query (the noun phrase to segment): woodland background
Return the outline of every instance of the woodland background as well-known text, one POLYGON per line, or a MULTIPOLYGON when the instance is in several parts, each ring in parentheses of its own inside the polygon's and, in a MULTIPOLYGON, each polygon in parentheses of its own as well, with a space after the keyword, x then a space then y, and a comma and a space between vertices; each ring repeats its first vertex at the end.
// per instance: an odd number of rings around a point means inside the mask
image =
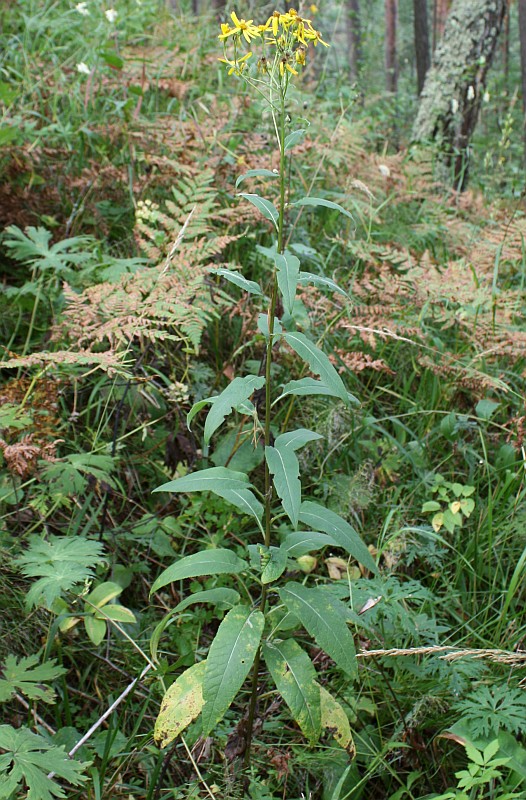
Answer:
MULTIPOLYGON (((186 416, 193 404, 220 391, 236 376, 257 373, 262 350, 255 309, 240 291, 208 272, 208 267, 241 268, 248 279, 265 275, 256 246, 271 244, 271 226, 237 194, 236 178, 250 169, 276 168, 271 123, 220 62, 219 25, 235 7, 201 2, 21 0, 0 6, 0 544, 2 588, 0 592, 0 798, 220 798, 354 800, 446 798, 491 800, 526 797, 525 623, 526 513, 524 434, 526 224, 524 200, 524 98, 526 86, 526 1, 469 0, 326 2, 302 10, 323 33, 331 49, 318 47, 294 90, 294 115, 305 120, 306 135, 292 150, 289 187, 336 201, 352 214, 354 221, 325 209, 301 216, 295 231, 311 271, 336 279, 349 297, 303 286, 298 314, 304 332, 323 345, 360 406, 348 410, 323 397, 289 405, 287 420, 323 435, 301 458, 303 479, 320 502, 344 516, 360 533, 381 569, 375 578, 336 551, 297 557, 290 574, 337 586, 352 584, 365 623, 355 638, 360 657, 359 680, 352 684, 314 644, 309 655, 344 708, 355 741, 353 759, 327 734, 316 748, 309 747, 283 704, 270 693, 261 717, 247 786, 236 782, 236 731, 248 694, 241 694, 212 737, 158 748, 151 735, 166 684, 202 657, 217 629, 216 611, 196 602, 156 639, 156 627, 183 597, 177 583, 149 596, 156 577, 176 558, 202 548, 232 547, 255 531, 227 502, 210 495, 151 494, 156 487, 203 464, 201 416, 187 429, 186 416), (133 688, 69 760, 65 756, 127 687, 133 688), (185 224, 175 257, 166 258, 185 224), (151 657, 157 670, 142 675, 151 657)), ((258 471, 262 457, 232 419, 216 443, 209 464, 258 471)), ((297 376, 290 355, 282 352, 273 377, 281 384, 297 376)), ((231 585, 227 576, 193 580, 193 592, 231 585)), ((238 15, 264 22, 274 7, 248 4, 238 15)))

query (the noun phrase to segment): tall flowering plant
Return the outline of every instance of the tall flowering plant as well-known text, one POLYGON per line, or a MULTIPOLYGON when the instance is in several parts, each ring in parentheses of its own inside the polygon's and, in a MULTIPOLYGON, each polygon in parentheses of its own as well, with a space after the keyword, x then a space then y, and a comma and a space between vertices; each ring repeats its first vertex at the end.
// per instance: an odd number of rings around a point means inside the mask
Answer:
MULTIPOLYGON (((297 558, 327 548, 338 548, 374 574, 376 563, 355 529, 336 513, 302 496, 298 450, 322 436, 308 429, 283 430, 274 438, 272 431, 280 403, 293 397, 322 394, 347 404, 355 402, 326 354, 295 326, 294 307, 298 286, 313 282, 331 291, 346 293, 329 278, 301 270, 300 260, 285 243, 286 169, 289 152, 305 131, 289 131, 286 104, 288 87, 308 61, 309 47, 327 44, 311 22, 292 9, 285 13, 276 11, 261 25, 231 14, 231 22, 222 24, 219 37, 224 49, 222 60, 228 72, 265 101, 272 115, 279 158, 279 170, 251 170, 237 179, 238 187, 245 178, 272 178, 279 181, 279 205, 256 193, 241 193, 275 228, 275 243, 264 251, 273 265, 270 288, 265 289, 236 270, 216 269, 220 275, 253 296, 267 310, 259 315, 258 327, 265 340, 262 374, 236 378, 218 395, 197 403, 189 413, 188 424, 205 406, 210 406, 204 425, 204 442, 206 449, 225 419, 235 411, 253 418, 255 435, 265 448, 264 483, 258 490, 246 473, 223 467, 206 468, 160 486, 156 491, 171 492, 207 491, 217 494, 253 520, 260 543, 247 544, 245 558, 228 548, 205 549, 179 559, 162 573, 152 586, 152 593, 174 581, 226 573, 236 577, 237 589, 221 587, 186 596, 158 627, 152 639, 154 654, 161 632, 169 621, 194 601, 229 607, 205 658, 182 673, 167 691, 155 727, 155 737, 163 747, 175 739, 192 722, 202 736, 208 736, 222 719, 251 674, 249 698, 236 730, 248 765, 260 688, 271 680, 309 743, 315 743, 326 728, 350 754, 354 748, 348 719, 342 706, 317 680, 315 667, 303 643, 311 637, 352 681, 358 675, 353 633, 349 627, 349 607, 307 576, 304 581, 290 580, 286 573, 297 568, 297 558), (273 355, 284 345, 291 349, 315 377, 307 377, 276 387, 272 379, 273 355), (264 403, 252 402, 256 391, 264 403)), ((330 200, 308 196, 287 201, 290 206, 324 206, 350 216, 346 210, 330 200)))

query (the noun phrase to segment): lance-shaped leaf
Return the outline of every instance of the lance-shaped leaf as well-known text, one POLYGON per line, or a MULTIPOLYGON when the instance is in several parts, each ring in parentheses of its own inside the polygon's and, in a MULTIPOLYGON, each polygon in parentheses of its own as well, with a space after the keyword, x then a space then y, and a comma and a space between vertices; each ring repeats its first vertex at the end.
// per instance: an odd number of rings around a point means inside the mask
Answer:
POLYGON ((207 664, 203 683, 203 696, 205 703, 202 713, 202 735, 206 736, 223 717, 240 689, 252 666, 258 649, 265 622, 264 614, 247 606, 237 606, 230 610, 222 622, 210 647, 206 663, 207 664))
MULTIPOLYGON (((309 377, 298 380, 292 380, 285 384, 280 399, 288 395, 304 396, 313 395, 322 395, 335 397, 339 397, 339 394, 322 382, 309 377)), ((359 400, 347 391, 347 397, 349 402, 355 405, 360 405, 359 400)))
POLYGON ((328 277, 306 272, 300 272, 298 276, 298 284, 305 285, 310 283, 314 285, 328 288, 347 297, 348 297, 347 292, 343 289, 334 281, 328 277))
MULTIPOLYGON (((269 319, 268 314, 262 313, 258 315, 258 319, 257 324, 260 331, 268 340, 269 336, 269 319)), ((273 328, 273 336, 279 335, 282 331, 282 326, 279 319, 276 317, 274 317, 273 328)))
POLYGON ((299 727, 312 744, 316 743, 319 738, 321 730, 321 713, 320 692, 319 685, 315 682, 316 674, 314 667, 309 657, 293 639, 263 645, 263 652, 265 660, 278 691, 285 701, 299 727))
POLYGON ((226 268, 219 268, 209 267, 208 272, 219 275, 235 285, 243 289, 248 292, 259 296, 263 296, 260 286, 254 281, 248 280, 239 272, 235 270, 230 270, 226 268))
POLYGON ((191 474, 162 485, 152 491, 180 492, 203 491, 211 491, 234 505, 244 512, 253 516, 256 520, 260 529, 262 529, 261 518, 264 509, 261 504, 250 490, 251 485, 245 473, 235 471, 225 467, 212 467, 191 474))
POLYGON ((303 333, 296 332, 282 334, 284 338, 291 348, 308 364, 310 368, 315 374, 319 375, 322 381, 331 391, 334 396, 339 397, 344 403, 349 404, 348 394, 341 378, 325 354, 318 348, 303 333))
POLYGON ((313 531, 297 531, 291 533, 286 536, 281 545, 281 549, 285 551, 289 557, 299 557, 308 553, 319 550, 327 546, 336 546, 336 541, 330 536, 324 533, 313 531))
POLYGON ((355 757, 356 751, 348 718, 343 708, 337 700, 323 687, 319 686, 321 705, 321 724, 335 739, 341 747, 347 751, 351 758, 355 757))
POLYGON ((307 129, 297 129, 286 136, 284 143, 284 153, 291 149, 303 139, 307 129))
POLYGON ((304 428, 300 428, 295 430, 281 434, 275 439, 275 447, 283 449, 289 449, 296 450, 302 447, 309 442, 321 439, 322 435, 304 428))
POLYGON ((292 314, 300 268, 300 261, 296 256, 287 251, 282 254, 276 254, 275 260, 277 271, 277 281, 283 300, 283 305, 286 312, 292 314))
POLYGON ((334 512, 316 503, 309 501, 305 501, 300 508, 299 520, 314 530, 320 530, 330 535, 335 541, 361 564, 373 573, 377 573, 378 569, 368 549, 354 528, 345 520, 334 512))
POLYGON ((198 576, 222 574, 238 574, 247 568, 247 564, 230 550, 224 549, 209 549, 182 558, 163 571, 152 586, 151 593, 156 592, 161 588, 174 581, 198 576))
POLYGON ((164 748, 174 740, 200 713, 204 704, 202 688, 206 665, 206 660, 194 665, 181 674, 173 684, 168 689, 162 701, 160 711, 154 726, 154 738, 159 747, 164 748))
POLYGON ((271 202, 264 198, 256 194, 250 193, 240 193, 239 196, 243 197, 253 204, 263 215, 267 219, 273 223, 277 231, 279 215, 277 210, 271 202))
POLYGON ((301 502, 301 484, 299 478, 299 461, 292 448, 266 446, 265 451, 265 457, 269 470, 273 476, 274 487, 282 503, 284 509, 294 526, 297 527, 301 502))
POLYGON ((279 590, 280 597, 290 611, 298 617, 302 624, 316 642, 348 675, 352 676, 356 675, 356 662, 354 640, 343 618, 342 613, 336 606, 342 603, 315 588, 310 589, 298 583, 288 582, 285 587, 279 590))
POLYGON ((260 545, 260 556, 262 568, 261 577, 262 584, 268 584, 276 580, 282 575, 286 568, 288 559, 288 554, 279 548, 275 547, 264 548, 260 545))
POLYGON ((308 197, 304 197, 293 203, 291 205, 323 207, 338 211, 349 218, 354 221, 354 218, 350 212, 337 203, 323 198, 308 197))
POLYGON ((232 411, 235 407, 247 400, 257 389, 261 389, 265 382, 264 376, 254 376, 250 375, 245 377, 240 377, 234 378, 231 382, 212 402, 212 407, 209 412, 206 419, 204 431, 204 442, 208 444, 214 432, 218 429, 225 419, 232 411))
POLYGON ((279 177, 279 173, 277 170, 261 169, 253 169, 249 170, 245 173, 237 178, 235 186, 236 190, 244 179, 257 177, 274 178, 279 177))

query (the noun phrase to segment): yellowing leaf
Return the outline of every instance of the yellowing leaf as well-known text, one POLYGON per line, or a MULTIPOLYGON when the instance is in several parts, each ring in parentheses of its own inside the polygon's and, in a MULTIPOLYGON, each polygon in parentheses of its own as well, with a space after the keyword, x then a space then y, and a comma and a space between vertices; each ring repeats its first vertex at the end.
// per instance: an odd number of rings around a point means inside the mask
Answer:
POLYGON ((162 749, 172 742, 200 713, 204 704, 202 689, 203 678, 207 661, 202 661, 183 672, 171 686, 166 693, 161 704, 161 708, 154 727, 154 739, 162 749))
POLYGON ((439 532, 443 524, 443 513, 441 512, 436 514, 435 514, 432 520, 432 526, 435 532, 439 532))
POLYGON ((459 512, 461 508, 461 502, 459 501, 454 501, 449 506, 452 513, 455 514, 459 512))
POLYGON ((324 687, 320 686, 321 714, 321 723, 323 728, 333 735, 335 739, 342 748, 346 750, 351 757, 355 757, 356 751, 353 739, 348 718, 343 708, 340 704, 324 687))

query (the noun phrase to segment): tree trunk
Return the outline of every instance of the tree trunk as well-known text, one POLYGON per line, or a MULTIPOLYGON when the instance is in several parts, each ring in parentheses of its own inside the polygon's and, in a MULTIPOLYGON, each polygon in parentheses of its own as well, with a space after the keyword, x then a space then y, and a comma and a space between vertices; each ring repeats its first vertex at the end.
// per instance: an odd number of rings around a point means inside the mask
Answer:
POLYGON ((455 0, 447 21, 443 37, 435 52, 432 66, 427 76, 412 134, 413 142, 435 142, 446 166, 454 166, 454 180, 459 189, 463 189, 467 178, 467 152, 470 139, 475 127, 484 90, 486 76, 494 55, 506 8, 506 0, 455 0))
POLYGON ((525 160, 526 158, 526 0, 519 0, 518 4, 519 14, 519 31, 521 58, 521 70, 522 90, 523 110, 524 114, 523 121, 523 134, 525 149, 525 160))
POLYGON ((435 0, 434 11, 434 48, 442 37, 444 33, 446 22, 451 6, 451 0, 435 0))
POLYGON ((398 0, 385 0, 385 22, 386 28, 385 51, 386 81, 388 91, 395 94, 397 90, 398 75, 397 52, 396 42, 397 30, 398 0))
POLYGON ((418 94, 420 95, 423 89, 425 78, 430 66, 430 59, 429 40, 427 0, 413 0, 414 12, 414 30, 418 94))
POLYGON ((347 0, 347 17, 346 21, 347 31, 347 37, 349 52, 349 63, 351 80, 356 81, 361 63, 362 59, 361 40, 361 28, 360 19, 359 0, 347 0))

